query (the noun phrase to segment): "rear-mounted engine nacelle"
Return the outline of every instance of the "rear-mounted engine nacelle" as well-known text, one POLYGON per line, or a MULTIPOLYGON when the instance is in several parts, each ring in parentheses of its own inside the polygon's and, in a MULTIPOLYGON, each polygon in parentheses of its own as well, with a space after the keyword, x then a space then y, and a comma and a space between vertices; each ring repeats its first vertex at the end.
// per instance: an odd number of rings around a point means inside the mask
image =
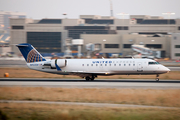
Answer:
POLYGON ((67 63, 68 62, 64 59, 54 59, 52 60, 51 61, 51 66, 52 68, 56 68, 56 64, 55 66, 56 63, 59 67, 65 67, 67 63))

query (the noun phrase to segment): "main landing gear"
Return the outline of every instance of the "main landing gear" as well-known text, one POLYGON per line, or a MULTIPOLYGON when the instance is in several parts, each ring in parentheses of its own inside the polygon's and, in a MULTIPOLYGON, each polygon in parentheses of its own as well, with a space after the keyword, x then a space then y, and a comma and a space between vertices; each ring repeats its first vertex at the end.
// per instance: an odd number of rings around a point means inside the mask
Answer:
POLYGON ((158 83, 159 79, 159 74, 157 74, 156 76, 156 80, 158 83))
POLYGON ((96 78, 94 77, 98 77, 93 75, 90 77, 91 76, 87 76, 85 77, 86 81, 92 81, 96 78))

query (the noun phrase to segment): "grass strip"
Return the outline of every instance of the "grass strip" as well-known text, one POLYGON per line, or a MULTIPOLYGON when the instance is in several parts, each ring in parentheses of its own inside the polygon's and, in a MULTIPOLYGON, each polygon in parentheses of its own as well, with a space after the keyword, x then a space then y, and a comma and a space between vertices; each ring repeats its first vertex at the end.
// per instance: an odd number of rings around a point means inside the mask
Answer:
POLYGON ((0 103, 0 118, 4 118, 4 120, 8 119, 9 120, 132 120, 130 119, 137 120, 166 120, 179 120, 180 118, 180 110, 178 109, 160 109, 134 108, 128 109, 130 108, 101 108, 91 107, 79 106, 61 105, 57 105, 37 104, 31 104, 5 103, 0 103))
POLYGON ((59 88, 39 87, 0 87, 0 99, 3 100, 21 100, 42 101, 51 101, 72 102, 78 102, 99 103, 105 103, 126 104, 145 105, 156 106, 179 107, 180 107, 180 89, 120 89, 112 88, 114 89, 108 88, 100 88, 102 89, 96 88, 59 88))

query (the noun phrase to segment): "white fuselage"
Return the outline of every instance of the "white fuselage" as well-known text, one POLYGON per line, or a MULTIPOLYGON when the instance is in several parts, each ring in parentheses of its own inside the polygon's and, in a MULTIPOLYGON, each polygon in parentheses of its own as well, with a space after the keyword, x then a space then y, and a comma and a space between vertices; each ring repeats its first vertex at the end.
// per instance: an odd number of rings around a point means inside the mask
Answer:
POLYGON ((52 62, 52 60, 41 62, 27 63, 28 67, 32 69, 46 72, 58 74, 87 74, 106 75, 113 75, 117 74, 121 75, 126 74, 126 75, 137 74, 159 74, 166 73, 170 71, 169 69, 153 60, 149 59, 66 59, 66 65, 62 67, 59 68, 62 69, 58 71, 56 68, 52 68, 50 65, 51 62, 52 62), (49 66, 44 66, 45 63, 49 65, 49 66))

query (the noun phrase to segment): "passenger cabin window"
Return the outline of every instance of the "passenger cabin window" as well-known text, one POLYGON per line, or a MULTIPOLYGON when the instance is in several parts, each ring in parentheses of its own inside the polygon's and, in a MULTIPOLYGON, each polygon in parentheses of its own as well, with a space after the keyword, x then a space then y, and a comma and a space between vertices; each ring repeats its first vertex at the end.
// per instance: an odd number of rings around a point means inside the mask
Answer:
POLYGON ((86 65, 89 66, 89 64, 86 65))
POLYGON ((84 66, 84 64, 81 65, 84 66))
POLYGON ((149 62, 148 65, 152 65, 159 64, 158 62, 149 62))
POLYGON ((93 64, 90 65, 93 66, 93 64))

